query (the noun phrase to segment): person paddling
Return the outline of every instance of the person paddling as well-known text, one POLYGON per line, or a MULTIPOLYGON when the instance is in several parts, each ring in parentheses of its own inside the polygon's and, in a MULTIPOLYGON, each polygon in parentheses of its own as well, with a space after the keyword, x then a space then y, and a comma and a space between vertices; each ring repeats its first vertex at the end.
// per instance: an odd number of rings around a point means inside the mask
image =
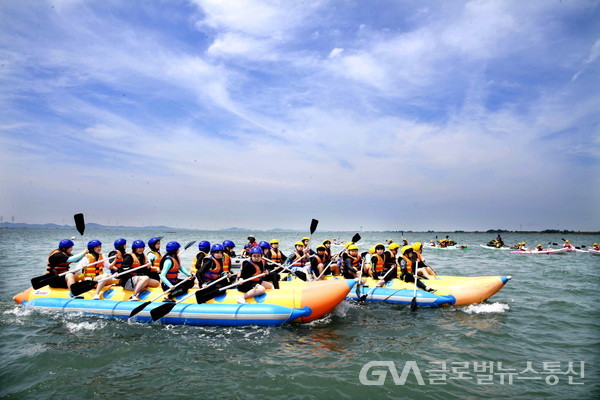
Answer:
POLYGON ((385 268, 385 258, 384 254, 385 250, 385 246, 381 243, 378 243, 374 248, 375 251, 371 258, 371 263, 370 276, 375 279, 377 279, 382 276, 383 276, 385 268))
POLYGON ((211 243, 205 240, 199 242, 198 247, 199 250, 193 258, 190 270, 191 274, 195 274, 201 269, 204 258, 208 256, 210 252, 211 243))
POLYGON ((311 272, 315 278, 323 275, 324 269, 327 262, 327 254, 325 246, 319 245, 316 250, 317 250, 315 255, 311 256, 310 261, 311 268, 311 272))
MULTIPOLYGON (((160 264, 160 276, 162 289, 165 291, 169 290, 172 286, 176 285, 183 280, 178 277, 180 272, 188 278, 192 276, 188 270, 181 264, 181 261, 178 255, 181 245, 176 241, 172 241, 166 244, 166 254, 162 258, 160 264)), ((176 297, 185 293, 194 286, 194 279, 187 279, 187 282, 180 285, 174 290, 170 292, 164 301, 167 302, 173 302, 176 297)))
POLYGON ((342 274, 345 279, 352 279, 361 277, 362 265, 362 257, 358 254, 359 252, 358 248, 356 244, 352 244, 347 247, 347 252, 342 255, 342 274))
MULTIPOLYGON (((158 287, 160 282, 149 277, 149 268, 143 268, 131 273, 125 274, 120 277, 120 285, 126 290, 134 291, 128 300, 139 301, 139 294, 147 287, 158 287)), ((118 272, 122 273, 144 265, 148 263, 146 256, 144 255, 145 243, 141 240, 135 240, 132 244, 131 248, 132 248, 131 252, 125 254, 122 264, 118 272)))
MULTIPOLYGON (((88 252, 87 249, 82 252, 75 255, 72 254, 74 244, 72 240, 68 239, 64 239, 59 242, 57 249, 51 251, 48 257, 46 272, 47 275, 59 275, 68 271, 71 263, 80 261, 88 252)), ((70 289, 71 285, 75 282, 75 275, 71 272, 52 280, 49 285, 54 288, 59 288, 70 289)))
POLYGON ((160 254, 161 239, 157 237, 152 237, 148 242, 148 246, 149 250, 147 253, 147 260, 152 263, 150 269, 149 276, 153 279, 160 280, 159 273, 160 275, 160 265, 162 257, 161 252, 160 254))
MULTIPOLYGON (((401 274, 400 279, 408 283, 415 283, 415 264, 414 251, 411 246, 404 246, 401 251, 400 265, 401 267, 401 274)), ((436 289, 428 288, 420 279, 416 278, 417 280, 416 284, 418 288, 432 293, 436 291, 436 289)))
POLYGON ((250 248, 250 260, 245 260, 242 264, 239 279, 241 281, 256 276, 256 278, 238 285, 237 290, 243 293, 237 297, 237 303, 244 304, 246 303, 246 299, 260 295, 264 293, 266 289, 272 289, 273 285, 269 282, 265 281, 259 275, 266 273, 265 262, 262 257, 263 255, 262 250, 257 246, 250 248))
POLYGON ((423 246, 421 242, 414 242, 412 246, 417 259, 420 261, 419 265, 422 266, 417 269, 417 274, 422 275, 427 279, 429 279, 436 276, 438 274, 432 268, 425 264, 425 260, 422 254, 423 246))
POLYGON ((288 257, 284 265, 287 267, 289 266, 292 273, 296 275, 300 279, 305 281, 309 279, 310 274, 310 270, 309 265, 310 265, 309 254, 309 249, 304 248, 304 243, 301 241, 297 241, 295 244, 295 249, 293 253, 288 257))
MULTIPOLYGON (((97 282, 110 276, 110 262, 101 254, 102 244, 99 240, 92 240, 87 243, 88 252, 84 258, 78 263, 78 267, 82 267, 80 278, 79 280, 91 280, 97 282)), ((118 284, 118 279, 109 279, 99 283, 96 288, 95 295, 91 298, 94 300, 100 300, 100 293, 107 284, 118 284)))
POLYGON ((112 274, 116 273, 122 264, 124 255, 127 253, 126 249, 126 245, 127 241, 123 238, 120 238, 114 241, 114 250, 110 251, 108 255, 108 258, 115 257, 111 263, 110 270, 112 274))
MULTIPOLYGON (((231 277, 229 273, 225 270, 224 265, 223 253, 224 249, 222 245, 218 243, 211 246, 211 253, 209 257, 205 257, 203 261, 202 265, 195 277, 198 279, 198 285, 200 288, 205 287, 222 277, 223 273, 231 277)), ((228 283, 226 282, 220 282, 214 285, 216 289, 223 287, 228 283)))

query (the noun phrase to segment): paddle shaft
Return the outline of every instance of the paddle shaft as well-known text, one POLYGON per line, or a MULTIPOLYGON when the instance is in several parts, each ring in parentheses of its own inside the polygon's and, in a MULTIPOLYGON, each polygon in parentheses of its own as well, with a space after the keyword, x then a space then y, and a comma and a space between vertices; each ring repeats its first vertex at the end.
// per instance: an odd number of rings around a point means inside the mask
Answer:
MULTIPOLYGON (((364 300, 364 299, 368 298, 368 296, 372 294, 372 293, 377 287, 377 283, 364 297, 363 299, 362 296, 360 300, 364 300)), ((395 269, 397 268, 394 266, 389 269, 380 280, 385 280, 389 273, 395 269)))
POLYGON ((413 273, 413 278, 415 282, 414 289, 413 298, 411 302, 411 311, 416 311, 417 307, 416 299, 417 293, 417 273, 416 273, 418 266, 419 260, 416 260, 415 265, 415 267, 413 273))
POLYGON ((188 294, 176 302, 175 304, 178 304, 186 300, 192 296, 196 295, 197 292, 203 290, 207 289, 217 283, 226 278, 229 278, 226 276, 224 276, 212 282, 208 285, 205 287, 201 288, 196 291, 192 293, 188 294))

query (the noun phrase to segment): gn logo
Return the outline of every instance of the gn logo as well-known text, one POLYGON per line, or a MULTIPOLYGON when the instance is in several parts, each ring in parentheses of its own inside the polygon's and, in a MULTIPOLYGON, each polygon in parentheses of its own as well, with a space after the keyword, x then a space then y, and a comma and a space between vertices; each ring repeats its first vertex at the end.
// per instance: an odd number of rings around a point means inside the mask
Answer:
POLYGON ((359 374, 359 380, 361 384, 379 386, 384 385, 389 371, 395 385, 404 385, 409 374, 412 371, 419 385, 425 385, 422 375, 415 361, 407 361, 399 376, 395 363, 392 361, 370 361, 363 366, 359 374))

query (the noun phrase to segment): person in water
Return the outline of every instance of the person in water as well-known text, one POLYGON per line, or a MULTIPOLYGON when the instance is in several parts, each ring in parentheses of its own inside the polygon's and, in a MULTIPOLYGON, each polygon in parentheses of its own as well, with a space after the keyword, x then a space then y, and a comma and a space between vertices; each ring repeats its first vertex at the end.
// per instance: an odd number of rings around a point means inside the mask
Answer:
MULTIPOLYGON (((69 265, 74 262, 78 262, 88 253, 87 249, 82 252, 75 255, 72 254, 74 244, 72 240, 68 239, 65 239, 60 241, 57 248, 51 251, 48 257, 46 270, 46 274, 51 275, 59 275, 68 271, 69 271, 69 265)), ((73 272, 70 272, 50 282, 50 287, 69 289, 76 280, 75 276, 73 272)))
POLYGON ((114 249, 108 255, 109 258, 116 256, 113 260, 110 265, 110 271, 113 275, 120 269, 122 264, 124 255, 127 253, 126 249, 126 245, 127 241, 123 238, 120 238, 114 241, 114 249))
POLYGON ((179 278, 179 272, 186 276, 186 283, 183 283, 169 293, 167 297, 164 301, 174 301, 175 298, 185 293, 194 286, 194 277, 181 263, 179 256, 180 244, 174 240, 166 244, 166 254, 162 258, 159 266, 160 270, 160 276, 162 289, 165 291, 182 282, 183 279, 179 278))
MULTIPOLYGON (((101 254, 102 244, 99 240, 92 240, 87 243, 88 252, 78 263, 77 267, 81 269, 81 273, 77 280, 85 280, 100 281, 111 276, 110 271, 110 262, 101 254)), ((100 300, 100 293, 107 284, 117 284, 120 282, 116 279, 109 279, 98 283, 92 300, 100 300)))
POLYGON ((148 242, 149 251, 147 253, 147 260, 152 263, 150 267, 150 271, 149 276, 153 279, 160 280, 160 264, 162 257, 160 252, 161 240, 157 237, 152 237, 148 242))
POLYGON ((257 246, 250 248, 250 260, 245 260, 242 264, 239 278, 239 282, 254 277, 255 278, 243 283, 238 284, 237 290, 244 293, 237 297, 237 302, 241 304, 246 303, 246 299, 260 295, 264 293, 266 289, 272 289, 274 285, 262 279, 264 278, 259 275, 263 275, 266 271, 262 250, 257 246))
MULTIPOLYGON (((120 277, 120 285, 126 290, 134 291, 129 299, 130 301, 139 301, 139 294, 147 287, 158 287, 160 282, 150 277, 150 270, 147 266, 130 273, 124 274, 120 277)), ((135 240, 131 245, 132 250, 124 255, 122 264, 118 272, 122 273, 129 272, 127 271, 149 264, 144 253, 145 243, 141 240, 135 240)))
MULTIPOLYGON (((401 251, 400 266, 401 270, 401 274, 400 279, 408 283, 415 283, 415 267, 418 261, 413 249, 411 246, 404 246, 401 251)), ((432 293, 436 291, 436 289, 428 288, 420 279, 416 278, 416 286, 421 289, 432 293)))

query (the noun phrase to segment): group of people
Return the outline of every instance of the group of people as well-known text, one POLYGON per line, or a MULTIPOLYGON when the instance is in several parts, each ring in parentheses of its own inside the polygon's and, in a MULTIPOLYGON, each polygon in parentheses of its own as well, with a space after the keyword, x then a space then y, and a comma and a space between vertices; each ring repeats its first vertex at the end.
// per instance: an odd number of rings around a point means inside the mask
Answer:
POLYGON ((235 244, 232 240, 212 244, 205 240, 199 242, 198 249, 189 268, 183 265, 179 256, 182 245, 175 241, 168 242, 165 247, 165 254, 161 253, 161 238, 153 237, 148 242, 148 252, 144 241, 136 240, 131 243, 130 251, 126 250, 127 241, 123 238, 117 239, 107 257, 102 254, 102 243, 98 240, 88 241, 86 250, 73 255, 74 243, 68 239, 60 241, 58 247, 49 254, 46 272, 61 278, 52 280, 51 287, 70 289, 75 282, 87 280, 97 282, 93 299, 100 299, 100 294, 105 285, 119 285, 132 292, 129 300, 137 301, 141 292, 147 288, 161 287, 166 293, 164 301, 175 301, 176 297, 193 288, 205 288, 211 285, 215 290, 235 283, 240 294, 236 301, 244 304, 248 298, 259 295, 272 288, 278 289, 281 275, 285 271, 305 281, 322 279, 326 275, 342 276, 347 279, 361 279, 367 276, 378 280, 378 287, 395 278, 414 283, 420 288, 432 292, 436 290, 427 287, 419 278, 431 279, 437 273, 422 259, 422 243, 400 245, 389 239, 387 249, 381 242, 361 254, 356 243, 348 242, 342 251, 333 254, 331 240, 325 240, 313 250, 310 245, 310 237, 305 237, 295 243, 292 253, 287 256, 281 251, 277 239, 257 242, 255 236, 249 236, 239 258, 234 252, 235 244), (238 272, 232 270, 232 259, 244 259, 238 272), (71 263, 78 263, 74 269, 70 269, 71 263))

